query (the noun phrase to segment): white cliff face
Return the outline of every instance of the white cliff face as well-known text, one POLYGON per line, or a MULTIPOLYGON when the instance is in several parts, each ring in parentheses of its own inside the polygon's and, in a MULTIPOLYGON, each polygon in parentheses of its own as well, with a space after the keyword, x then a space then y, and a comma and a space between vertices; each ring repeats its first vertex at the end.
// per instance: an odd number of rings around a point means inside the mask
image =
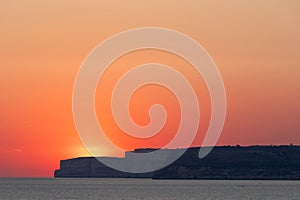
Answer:
MULTIPOLYGON (((61 161, 61 164, 60 169, 55 171, 55 177, 92 177, 113 178, 151 178, 153 175, 153 173, 141 174, 135 174, 123 172, 118 171, 114 169, 108 167, 99 161, 95 158, 91 157, 87 157, 85 158, 78 158, 67 160, 65 160, 61 161)), ((125 158, 104 158, 105 160, 110 161, 120 161, 125 158)))

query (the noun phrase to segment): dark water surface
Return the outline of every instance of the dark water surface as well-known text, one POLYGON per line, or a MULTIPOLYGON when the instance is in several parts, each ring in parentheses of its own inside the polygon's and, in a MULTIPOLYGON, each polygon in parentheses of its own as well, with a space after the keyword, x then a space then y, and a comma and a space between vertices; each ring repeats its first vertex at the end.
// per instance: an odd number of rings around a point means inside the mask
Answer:
POLYGON ((46 178, 38 179, 0 178, 0 199, 147 199, 151 200, 162 199, 300 199, 300 181, 258 181, 240 180, 236 181, 228 180, 162 180, 140 179, 62 179, 46 178))

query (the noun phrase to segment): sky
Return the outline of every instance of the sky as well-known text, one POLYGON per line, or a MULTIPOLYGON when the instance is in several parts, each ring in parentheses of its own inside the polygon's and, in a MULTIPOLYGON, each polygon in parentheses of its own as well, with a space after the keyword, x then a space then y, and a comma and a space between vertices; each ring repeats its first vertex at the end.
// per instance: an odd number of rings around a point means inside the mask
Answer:
MULTIPOLYGON (((59 1, 51 0, 39 1, 29 0, 25 1, 3 0, 0 4, 0 156, 0 177, 52 177, 54 169, 58 169, 60 159, 89 155, 79 138, 73 121, 72 110, 72 91, 77 72, 85 58, 96 45, 109 37, 122 31, 134 28, 153 26, 174 29, 192 37, 205 48, 217 65, 223 78, 227 95, 227 116, 222 134, 217 145, 251 145, 300 144, 300 79, 300 2, 296 0, 279 1, 275 0, 262 1, 258 0, 248 1, 231 0, 227 1, 173 1, 169 0, 161 1, 120 1, 113 0, 107 1, 59 1)), ((154 50, 132 52, 115 61, 97 89, 96 100, 97 116, 113 141, 122 148, 129 149, 140 147, 159 147, 172 138, 172 134, 178 127, 179 116, 178 103, 170 91, 151 85, 143 88, 133 96, 130 105, 131 114, 138 124, 143 125, 148 124, 147 106, 160 101, 170 114, 165 127, 158 136, 147 141, 132 139, 115 130, 109 113, 103 112, 108 102, 102 92, 109 92, 114 82, 122 73, 118 66, 126 66, 128 70, 132 65, 153 61, 168 64, 182 71, 192 80, 196 78, 199 82, 192 83, 201 103, 201 113, 203 117, 197 137, 193 145, 199 145, 207 126, 210 115, 210 104, 205 85, 199 76, 195 78, 193 73, 185 70, 190 64, 174 55, 154 50)), ((103 155, 114 154, 107 149, 102 148, 103 155)))

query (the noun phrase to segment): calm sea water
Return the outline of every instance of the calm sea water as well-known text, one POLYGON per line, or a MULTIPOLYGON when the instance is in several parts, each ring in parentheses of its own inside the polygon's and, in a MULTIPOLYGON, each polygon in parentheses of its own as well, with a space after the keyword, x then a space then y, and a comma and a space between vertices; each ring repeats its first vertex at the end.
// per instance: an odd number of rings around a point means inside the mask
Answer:
POLYGON ((247 199, 300 199, 300 181, 238 181, 224 180, 220 181, 204 180, 162 180, 140 179, 50 179, 6 179, 0 179, 0 199, 147 199, 151 200, 162 199, 247 199))

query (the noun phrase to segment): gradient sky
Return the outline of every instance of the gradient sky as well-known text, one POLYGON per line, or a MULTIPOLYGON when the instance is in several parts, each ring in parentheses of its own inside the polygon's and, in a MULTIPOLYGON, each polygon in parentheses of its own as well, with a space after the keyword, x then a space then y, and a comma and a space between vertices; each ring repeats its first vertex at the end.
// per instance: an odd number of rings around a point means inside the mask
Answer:
MULTIPOLYGON (((155 26, 169 28, 182 32, 194 38, 207 50, 218 66, 224 80, 228 101, 228 109, 226 123, 218 145, 281 144, 300 144, 300 56, 300 2, 296 0, 279 1, 275 0, 266 0, 242 1, 238 0, 220 1, 173 1, 169 0, 135 1, 52 1, 26 1, 4 0, 0 2, 0 159, 0 176, 53 176, 53 170, 59 168, 59 160, 88 154, 82 145, 75 129, 72 114, 72 91, 77 71, 86 56, 97 44, 112 35, 128 29, 149 26, 155 26)), ((152 59, 180 67, 186 65, 181 61, 162 52, 146 52, 135 52, 123 61, 123 65, 148 61, 152 59)), ((170 111, 178 105, 172 94, 150 85, 149 95, 154 89, 162 98, 143 101, 143 91, 134 95, 132 104, 142 102, 139 106, 143 108, 156 101, 165 101, 170 111)), ((114 141, 123 147, 130 148, 144 145, 159 146, 171 137, 167 135, 148 143, 130 141, 125 138, 114 141)), ((132 114, 139 124, 147 123, 147 117, 143 111, 132 108, 132 114)), ((174 111, 171 124, 165 130, 166 135, 177 127, 178 116, 174 111)), ((204 113, 209 117, 209 100, 203 100, 204 113)), ((100 102, 97 106, 99 118, 103 117, 100 102)), ((101 101, 101 92, 97 91, 97 102, 101 101)), ((201 93, 199 99, 207 99, 206 95, 201 93)), ((103 155, 108 153, 107 149, 103 149, 103 155)), ((109 89, 109 82, 103 89, 109 89)), ((104 123, 104 126, 110 127, 110 123, 104 123)), ((115 64, 122 61, 121 57, 115 64)))

